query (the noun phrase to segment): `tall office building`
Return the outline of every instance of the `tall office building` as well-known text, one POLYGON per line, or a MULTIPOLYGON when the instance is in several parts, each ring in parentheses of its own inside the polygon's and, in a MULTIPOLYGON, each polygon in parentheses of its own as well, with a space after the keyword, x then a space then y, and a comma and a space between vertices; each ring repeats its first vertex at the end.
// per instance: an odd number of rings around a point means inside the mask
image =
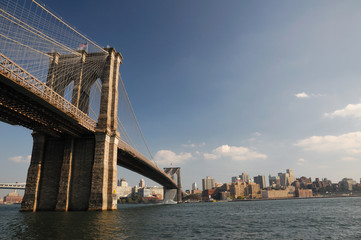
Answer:
POLYGON ((139 185, 139 187, 144 188, 145 187, 145 183, 144 179, 141 179, 139 185))
POLYGON ((286 172, 288 173, 289 177, 289 182, 288 180, 290 186, 295 180, 294 174, 292 169, 287 169, 286 172))
POLYGON ((255 183, 260 185, 260 189, 264 189, 266 187, 265 178, 264 176, 260 175, 254 177, 254 181, 255 183))
POLYGON ((123 179, 119 179, 118 181, 118 185, 116 186, 127 187, 128 187, 128 184, 125 179, 121 178, 123 179))
POLYGON ((280 185, 283 186, 290 186, 295 180, 294 174, 292 169, 288 169, 287 168, 286 173, 278 173, 278 175, 280 179, 280 185))
POLYGON ((248 183, 250 179, 250 178, 246 173, 242 173, 242 175, 239 175, 239 177, 243 182, 248 183))
POLYGON ((291 185, 289 183, 289 174, 287 173, 278 173, 278 175, 280 179, 280 185, 283 186, 287 186, 291 185))
POLYGON ((215 187, 215 179, 211 179, 208 175, 205 179, 202 179, 202 187, 203 191, 206 190, 211 189, 215 187))
POLYGON ((192 190, 197 190, 197 188, 198 190, 197 185, 195 181, 192 185, 192 190))

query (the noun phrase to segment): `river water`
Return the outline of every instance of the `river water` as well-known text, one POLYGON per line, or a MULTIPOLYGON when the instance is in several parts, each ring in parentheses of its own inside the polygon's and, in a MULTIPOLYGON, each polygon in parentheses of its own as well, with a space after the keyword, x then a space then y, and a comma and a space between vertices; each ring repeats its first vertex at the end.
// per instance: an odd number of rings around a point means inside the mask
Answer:
POLYGON ((0 204, 0 239, 361 239, 361 198, 356 197, 349 198, 279 200, 206 203, 194 203, 174 205, 118 205, 118 211, 92 212, 45 212, 27 213, 19 212, 19 205, 6 206, 0 204))

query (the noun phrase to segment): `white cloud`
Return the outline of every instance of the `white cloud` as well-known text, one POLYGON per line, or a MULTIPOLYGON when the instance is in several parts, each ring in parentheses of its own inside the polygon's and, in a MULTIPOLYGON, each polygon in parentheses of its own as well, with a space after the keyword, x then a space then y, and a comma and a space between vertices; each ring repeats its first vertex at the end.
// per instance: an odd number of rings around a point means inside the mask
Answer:
POLYGON ((311 98, 318 97, 322 97, 326 95, 322 94, 313 94, 315 93, 308 94, 305 92, 301 92, 294 95, 295 96, 298 98, 309 98, 313 97, 311 98))
POLYGON ((8 160, 18 163, 29 163, 31 159, 31 155, 27 155, 29 156, 18 156, 10 157, 8 160))
POLYGON ((206 145, 205 142, 200 143, 202 144, 197 145, 192 143, 187 144, 183 144, 180 146, 184 147, 193 148, 198 147, 202 147, 206 145))
POLYGON ((216 159, 220 156, 214 155, 216 154, 204 153, 203 155, 205 159, 209 159, 214 160, 212 159, 216 159))
POLYGON ((361 132, 352 132, 346 134, 335 136, 330 135, 326 136, 314 136, 298 141, 295 145, 302 148, 306 151, 329 152, 344 152, 348 154, 357 155, 361 153, 361 132))
POLYGON ((353 162, 357 160, 356 158, 352 157, 345 157, 341 158, 342 161, 349 162, 353 162))
POLYGON ((302 166, 304 165, 305 161, 305 159, 301 158, 300 157, 297 161, 297 165, 302 166))
POLYGON ((345 108, 337 110, 331 113, 326 113, 325 116, 330 117, 352 117, 361 118, 361 103, 357 104, 348 104, 345 108))
POLYGON ((299 98, 309 98, 310 96, 306 93, 304 92, 299 93, 295 94, 296 97, 299 98))
POLYGON ((183 163, 193 157, 191 153, 183 153, 177 154, 172 151, 168 150, 161 150, 157 152, 154 158, 157 164, 165 165, 170 164, 179 164, 183 163))
POLYGON ((259 159, 263 159, 267 158, 267 155, 259 153, 255 151, 253 151, 248 148, 240 146, 240 147, 225 145, 223 145, 219 147, 213 150, 212 149, 212 153, 204 153, 203 155, 205 159, 229 158, 233 160, 241 160, 239 161, 246 160, 259 159))
POLYGON ((194 144, 182 144, 182 147, 188 147, 193 148, 197 146, 194 144))

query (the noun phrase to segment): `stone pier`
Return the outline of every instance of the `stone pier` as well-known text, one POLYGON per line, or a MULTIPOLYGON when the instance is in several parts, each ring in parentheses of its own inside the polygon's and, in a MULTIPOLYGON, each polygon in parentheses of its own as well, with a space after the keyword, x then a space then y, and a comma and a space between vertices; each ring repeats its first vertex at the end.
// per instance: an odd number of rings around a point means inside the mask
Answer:
MULTIPOLYGON (((180 167, 176 167, 174 168, 164 168, 164 172, 167 174, 174 180, 175 174, 177 175, 177 187, 176 191, 177 191, 176 195, 176 199, 178 203, 182 203, 182 191, 181 182, 180 167)), ((174 189, 166 189, 165 187, 165 191, 164 195, 166 195, 166 191, 174 191, 174 189)))

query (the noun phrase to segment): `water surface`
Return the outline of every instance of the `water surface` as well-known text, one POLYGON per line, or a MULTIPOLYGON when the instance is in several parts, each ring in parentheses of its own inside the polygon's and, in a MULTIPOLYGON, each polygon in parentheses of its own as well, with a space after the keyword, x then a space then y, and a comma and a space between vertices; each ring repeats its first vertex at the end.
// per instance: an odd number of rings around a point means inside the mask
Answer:
POLYGON ((19 205, 6 206, 0 204, 0 239, 361 239, 361 198, 309 199, 260 201, 250 201, 218 203, 201 203, 170 205, 118 205, 118 211, 92 212, 45 212, 27 213, 19 212, 19 205))

